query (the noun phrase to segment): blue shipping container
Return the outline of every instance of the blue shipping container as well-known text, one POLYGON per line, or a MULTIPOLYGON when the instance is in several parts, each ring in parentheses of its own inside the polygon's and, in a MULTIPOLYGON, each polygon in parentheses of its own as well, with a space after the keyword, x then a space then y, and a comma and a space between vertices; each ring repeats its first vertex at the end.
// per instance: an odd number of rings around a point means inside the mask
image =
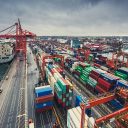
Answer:
POLYGON ((52 89, 50 88, 42 88, 44 89, 35 90, 36 96, 37 97, 43 96, 47 95, 52 94, 52 89))
POLYGON ((128 89, 128 82, 124 80, 120 80, 118 81, 117 82, 117 86, 119 87, 123 87, 127 89, 128 89))
POLYGON ((111 106, 112 105, 116 111, 117 110, 118 110, 124 107, 123 106, 118 100, 113 100, 109 102, 111 106))
POLYGON ((117 77, 113 77, 107 74, 101 74, 101 76, 100 77, 112 84, 116 83, 119 78, 117 77))
POLYGON ((35 108, 38 109, 46 107, 53 106, 53 102, 51 101, 47 101, 49 102, 46 102, 35 104, 35 108))

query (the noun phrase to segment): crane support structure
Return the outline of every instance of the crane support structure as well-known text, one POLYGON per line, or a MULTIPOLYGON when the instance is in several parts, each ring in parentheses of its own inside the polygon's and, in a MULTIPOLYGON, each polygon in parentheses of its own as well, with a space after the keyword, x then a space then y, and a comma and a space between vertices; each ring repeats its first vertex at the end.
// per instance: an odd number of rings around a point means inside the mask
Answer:
POLYGON ((98 124, 102 122, 106 121, 116 116, 124 114, 126 112, 128 112, 128 106, 122 109, 107 115, 103 117, 99 118, 96 120, 96 124, 98 124))
POLYGON ((111 120, 110 119, 115 117, 116 121, 118 125, 119 126, 122 128, 124 127, 122 126, 121 127, 120 121, 119 119, 123 119, 126 124, 126 120, 128 123, 128 91, 126 89, 122 88, 118 88, 113 92, 115 93, 110 93, 106 94, 100 98, 101 97, 94 99, 93 99, 89 101, 88 102, 88 103, 83 105, 82 103, 81 106, 82 114, 81 116, 83 119, 81 119, 81 128, 83 128, 84 119, 83 117, 86 115, 84 114, 86 109, 89 108, 93 107, 97 105, 102 104, 115 99, 119 97, 123 98, 125 101, 124 108, 123 108, 119 110, 109 114, 105 116, 101 117, 97 119, 96 119, 95 123, 95 127, 97 127, 98 124, 106 122, 107 120, 111 120))
POLYGON ((93 107, 99 105, 99 104, 103 104, 104 103, 112 100, 116 98, 115 95, 111 94, 112 95, 109 95, 105 97, 103 97, 93 100, 89 102, 89 106, 85 107, 88 108, 93 107))

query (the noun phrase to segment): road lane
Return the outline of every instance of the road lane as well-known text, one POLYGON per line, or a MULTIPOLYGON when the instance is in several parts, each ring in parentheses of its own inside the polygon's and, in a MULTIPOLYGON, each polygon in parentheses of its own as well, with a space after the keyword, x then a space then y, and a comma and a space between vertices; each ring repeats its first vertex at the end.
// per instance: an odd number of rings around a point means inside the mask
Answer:
MULTIPOLYGON (((18 117, 21 112, 22 111, 25 115, 24 107, 25 109, 24 104, 25 100, 24 97, 24 93, 22 93, 21 88, 23 88, 24 83, 25 81, 24 77, 25 73, 25 65, 24 61, 21 61, 15 60, 15 62, 11 69, 10 68, 9 75, 9 79, 4 82, 2 86, 3 86, 3 96, 1 95, 3 99, 2 103, 0 107, 0 126, 3 128, 17 128, 21 126, 21 121, 20 123, 16 120, 18 120, 18 117)), ((23 118, 22 127, 26 126, 25 125, 25 122, 23 118)))

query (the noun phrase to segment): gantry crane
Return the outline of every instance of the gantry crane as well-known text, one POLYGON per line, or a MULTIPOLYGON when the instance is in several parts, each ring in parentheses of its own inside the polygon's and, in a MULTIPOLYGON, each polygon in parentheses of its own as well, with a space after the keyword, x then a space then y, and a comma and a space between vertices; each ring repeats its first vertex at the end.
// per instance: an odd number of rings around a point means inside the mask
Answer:
POLYGON ((83 53, 84 57, 85 55, 85 60, 88 61, 89 61, 89 56, 91 53, 89 49, 86 50, 81 48, 79 48, 75 51, 77 51, 77 53, 83 53))
MULTIPOLYGON (((99 118, 95 120, 95 128, 97 128, 97 125, 101 123, 103 123, 111 119, 111 118, 115 118, 115 120, 118 116, 118 118, 121 116, 125 117, 126 115, 127 117, 127 121, 128 119, 128 90, 121 88, 117 88, 115 91, 115 93, 109 93, 105 95, 102 97, 90 100, 88 103, 88 105, 86 105, 82 103, 81 106, 82 113, 81 118, 81 128, 84 128, 85 116, 85 110, 88 108, 90 108, 100 104, 102 104, 115 99, 118 97, 120 97, 124 99, 125 101, 125 103, 124 108, 123 108, 119 110, 109 114, 105 116, 99 118)), ((122 127, 124 126, 117 120, 116 120, 117 124, 120 128, 124 128, 126 126, 122 127)), ((126 119, 124 118, 123 118, 124 120, 126 119)), ((125 124, 125 121, 124 122, 125 124)))
POLYGON ((117 69, 118 67, 122 67, 123 66, 128 67, 128 54, 123 52, 124 51, 119 51, 121 52, 113 53, 112 55, 112 59, 108 59, 106 63, 107 65, 108 66, 113 69, 117 69), (119 62, 119 57, 121 57, 122 55, 122 59, 120 63, 119 62), (125 56, 127 60, 125 63, 125 56))
POLYGON ((4 39, 13 38, 16 40, 15 49, 14 49, 16 53, 21 52, 23 55, 24 59, 26 59, 26 48, 27 38, 30 37, 28 38, 33 38, 33 40, 36 36, 35 34, 26 30, 23 30, 20 23, 20 21, 18 18, 18 22, 17 22, 11 26, 6 28, 7 29, 3 29, 5 30, 0 31, 0 33, 4 33, 5 34, 1 34, 0 37, 1 38, 3 39, 4 37, 4 39))
POLYGON ((122 51, 123 43, 124 42, 117 42, 119 43, 115 43, 115 47, 117 48, 116 53, 115 51, 112 55, 112 58, 107 60, 106 64, 108 64, 106 65, 113 69, 117 69, 119 67, 123 66, 128 67, 128 54, 122 51), (122 55, 122 59, 120 63, 119 62, 119 57, 121 57, 122 55), (127 62, 125 62, 125 61, 125 56, 127 60, 127 62))

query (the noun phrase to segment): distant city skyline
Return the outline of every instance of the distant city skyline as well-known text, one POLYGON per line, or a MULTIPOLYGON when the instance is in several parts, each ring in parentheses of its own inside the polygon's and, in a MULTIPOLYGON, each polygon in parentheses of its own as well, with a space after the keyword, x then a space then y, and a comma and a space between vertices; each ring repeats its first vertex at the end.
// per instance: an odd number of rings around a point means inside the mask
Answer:
POLYGON ((40 36, 43 35, 58 36, 110 36, 114 35, 121 36, 127 36, 128 34, 128 0, 5 0, 0 0, 0 17, 1 15, 0 22, 0 30, 1 30, 11 25, 15 22, 16 22, 18 18, 20 18, 22 26, 26 29, 31 31, 40 36))

